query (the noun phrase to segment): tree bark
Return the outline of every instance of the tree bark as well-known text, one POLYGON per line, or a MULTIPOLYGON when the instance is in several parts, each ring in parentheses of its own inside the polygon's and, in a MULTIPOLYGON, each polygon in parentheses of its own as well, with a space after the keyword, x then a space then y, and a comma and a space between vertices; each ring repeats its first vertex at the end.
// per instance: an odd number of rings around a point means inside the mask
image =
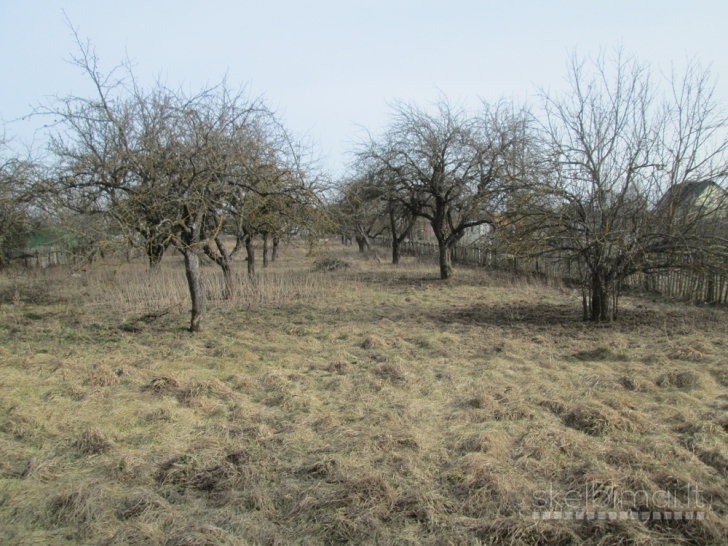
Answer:
POLYGON ((147 248, 147 254, 148 256, 150 269, 155 270, 159 269, 166 249, 165 245, 156 243, 150 242, 147 248))
POLYGON ((224 277, 225 289, 224 295, 225 299, 229 299, 233 297, 235 290, 232 269, 232 258, 240 246, 236 245, 232 253, 228 253, 219 237, 214 238, 218 251, 216 253, 208 243, 203 246, 204 253, 221 268, 224 277))
POLYGON ((275 236, 274 235, 273 240, 271 257, 271 261, 276 261, 278 253, 279 241, 279 237, 275 236))
POLYGON ((397 232, 397 218, 394 209, 390 207, 389 212, 390 226, 390 230, 392 237, 392 262, 394 265, 398 265, 400 261, 400 245, 409 234, 416 220, 414 216, 401 234, 397 232))
POLYGON ((246 236, 245 240, 245 244, 247 255, 247 270, 250 277, 253 277, 255 274, 255 251, 252 236, 246 236))
POLYGON ((225 289, 225 293, 224 295, 225 299, 232 299, 234 292, 234 284, 232 270, 229 262, 225 260, 220 266, 222 270, 224 279, 225 289))
POLYGON ((356 240, 358 244, 359 250, 360 253, 364 253, 369 247, 369 243, 366 237, 362 235, 356 235, 356 240))
POLYGON ((439 259, 440 271, 441 279, 445 280, 452 277, 453 272, 450 249, 447 245, 444 240, 438 240, 439 254, 439 259))
POLYGON ((268 234, 264 232, 263 237, 263 268, 268 267, 268 253, 269 249, 268 244, 268 234))
POLYGON ((199 257, 196 252, 190 249, 183 250, 185 269, 191 300, 191 321, 189 331, 196 332, 202 329, 201 323, 206 313, 206 296, 202 277, 199 265, 199 257))
POLYGON ((716 301, 716 297, 715 296, 716 292, 715 287, 715 282, 712 273, 707 279, 706 302, 712 303, 716 301))
POLYGON ((603 270, 599 269, 596 271, 592 272, 591 307, 591 321, 606 321, 610 319, 610 304, 608 290, 608 285, 606 276, 603 270))

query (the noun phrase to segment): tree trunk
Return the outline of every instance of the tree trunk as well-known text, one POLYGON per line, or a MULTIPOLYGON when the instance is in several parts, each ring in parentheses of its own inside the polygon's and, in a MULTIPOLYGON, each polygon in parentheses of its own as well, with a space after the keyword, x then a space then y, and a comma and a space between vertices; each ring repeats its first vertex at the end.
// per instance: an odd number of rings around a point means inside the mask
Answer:
POLYGON ((150 242, 147 248, 147 253, 149 261, 150 268, 153 270, 157 270, 160 266, 165 252, 165 246, 161 244, 150 242))
POLYGON ((392 237, 392 263, 397 266, 400 262, 400 243, 397 237, 392 237))
POLYGON ((245 244, 247 255, 247 268, 249 276, 252 277, 255 275, 255 251, 253 242, 253 238, 251 236, 247 236, 245 240, 245 244))
POLYGON ((220 264, 224 277, 225 291, 224 295, 225 299, 231 299, 234 294, 234 287, 232 270, 229 261, 226 260, 220 264))
POLYGON ((191 299, 191 315, 190 332, 196 332, 201 330, 201 323, 206 313, 206 298, 205 291, 199 264, 199 257, 195 251, 188 249, 183 251, 186 275, 191 299))
POLYGON ((390 230, 392 237, 392 262, 394 265, 398 265, 400 261, 400 246, 414 225, 414 220, 410 221, 409 225, 405 228, 403 232, 399 234, 397 232, 397 218, 394 210, 391 206, 389 212, 390 226, 390 230))
POLYGON ((268 267, 268 249, 269 251, 268 242, 268 234, 266 233, 264 234, 263 235, 263 268, 268 267))
POLYGON ((215 252, 209 244, 205 244, 203 247, 205 254, 220 267, 223 273, 225 287, 224 294, 224 299, 229 299, 233 297, 235 290, 232 271, 232 257, 237 251, 238 245, 230 255, 226 250, 224 245, 220 239, 216 236, 215 241, 218 252, 215 252))
POLYGON ((279 238, 275 235, 273 238, 272 246, 271 261, 276 261, 278 253, 279 242, 279 238))
POLYGON ((356 240, 358 244, 359 250, 360 253, 364 253, 367 249, 369 247, 369 243, 366 237, 362 235, 356 235, 356 240))
POLYGON ((591 321, 606 321, 610 319, 610 304, 608 290, 608 285, 606 277, 602 270, 598 270, 592 273, 591 284, 592 282, 591 297, 591 321))
POLYGON ((444 241, 438 240, 439 252, 439 259, 440 271, 441 279, 445 280, 452 277, 453 272, 450 249, 444 241))

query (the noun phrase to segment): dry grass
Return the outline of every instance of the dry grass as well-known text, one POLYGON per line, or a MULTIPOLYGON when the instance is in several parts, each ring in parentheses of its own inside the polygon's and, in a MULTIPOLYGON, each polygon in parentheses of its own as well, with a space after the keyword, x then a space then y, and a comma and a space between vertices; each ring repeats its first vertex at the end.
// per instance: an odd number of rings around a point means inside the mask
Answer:
POLYGON ((691 307, 625 297, 620 323, 596 325, 580 322, 580 296, 568 289, 497 273, 459 268, 453 281, 438 281, 434 263, 407 258, 396 268, 335 245, 324 256, 348 267, 320 268, 300 248, 290 247, 252 282, 240 271, 234 296, 224 300, 221 279, 213 266, 205 269, 211 308, 204 333, 186 333, 187 299, 180 259, 170 255, 161 271, 151 275, 139 264, 99 265, 93 268, 5 273, 0 284, 0 544, 196 545, 313 544, 724 544, 728 531, 728 330, 724 308, 691 307), (700 511, 692 520, 564 519, 572 512, 625 510, 651 511, 667 498, 670 512, 700 511), (533 511, 557 511, 562 519, 532 520, 533 511), (569 491, 582 496, 574 505, 564 499, 569 491))

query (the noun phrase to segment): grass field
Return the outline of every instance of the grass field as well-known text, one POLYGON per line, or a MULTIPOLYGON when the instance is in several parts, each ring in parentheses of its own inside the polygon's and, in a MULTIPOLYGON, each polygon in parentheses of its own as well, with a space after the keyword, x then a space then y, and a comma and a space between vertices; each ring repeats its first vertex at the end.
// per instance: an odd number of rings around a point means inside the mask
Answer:
POLYGON ((199 545, 370 544, 725 544, 728 527, 728 330, 726 309, 624 297, 620 322, 604 324, 581 323, 580 295, 570 289, 477 269, 458 268, 452 281, 439 281, 436 264, 406 258, 399 268, 362 257, 336 244, 329 251, 351 267, 320 272, 300 248, 290 247, 252 284, 241 275, 236 296, 224 302, 217 269, 206 266, 210 310, 203 333, 187 333, 188 311, 181 258, 171 256, 153 276, 140 264, 108 264, 75 271, 64 269, 4 273, 0 285, 0 544, 199 545))

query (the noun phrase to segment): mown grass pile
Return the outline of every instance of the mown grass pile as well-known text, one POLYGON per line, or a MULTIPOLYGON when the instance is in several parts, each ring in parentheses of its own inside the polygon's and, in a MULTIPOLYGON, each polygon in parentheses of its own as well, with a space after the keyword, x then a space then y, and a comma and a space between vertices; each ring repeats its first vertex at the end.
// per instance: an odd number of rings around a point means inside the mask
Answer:
POLYGON ((600 325, 580 322, 580 298, 572 291, 475 269, 459 269, 453 281, 438 281, 436 266, 406 258, 400 268, 359 259, 353 251, 335 246, 328 258, 349 266, 323 269, 293 247, 253 282, 240 275, 238 292, 226 301, 214 268, 205 269, 212 307, 202 334, 188 334, 184 274, 175 256, 152 276, 135 264, 4 275, 0 287, 0 538, 2 544, 207 545, 364 543, 369 544, 723 544, 728 533, 728 329, 725 310, 625 297, 620 322, 600 325), (625 519, 619 516, 626 511, 694 514, 692 519, 625 519), (564 519, 585 510, 596 512, 593 520, 564 519), (555 512, 552 518, 534 520, 533 513, 555 512))

